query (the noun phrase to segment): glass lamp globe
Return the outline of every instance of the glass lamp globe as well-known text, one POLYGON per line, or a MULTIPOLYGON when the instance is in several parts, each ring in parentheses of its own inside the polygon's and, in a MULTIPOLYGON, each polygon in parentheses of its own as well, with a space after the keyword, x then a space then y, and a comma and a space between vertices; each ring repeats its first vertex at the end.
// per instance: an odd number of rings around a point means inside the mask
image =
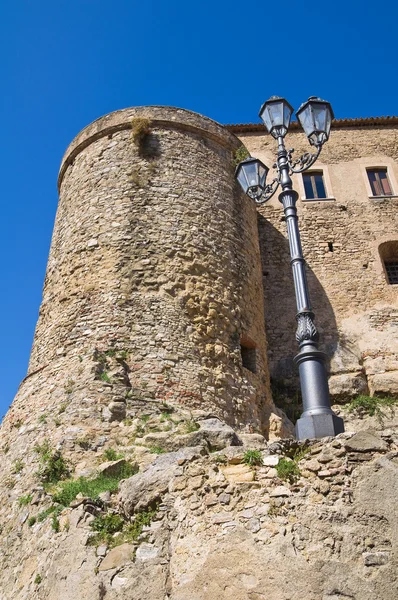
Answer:
POLYGON ((334 116, 332 108, 329 102, 323 100, 314 96, 308 99, 308 101, 302 104, 296 113, 297 119, 298 119, 306 134, 311 145, 319 146, 326 142, 329 138, 331 123, 334 116))
POLYGON ((245 193, 246 194, 253 198, 259 198, 264 190, 265 189, 266 179, 269 169, 258 159, 250 157, 238 164, 235 172, 235 176, 245 193))
POLYGON ((260 110, 259 115, 263 121, 268 131, 275 139, 280 136, 284 137, 288 130, 293 109, 289 103, 285 99, 278 96, 273 96, 263 104, 260 110))

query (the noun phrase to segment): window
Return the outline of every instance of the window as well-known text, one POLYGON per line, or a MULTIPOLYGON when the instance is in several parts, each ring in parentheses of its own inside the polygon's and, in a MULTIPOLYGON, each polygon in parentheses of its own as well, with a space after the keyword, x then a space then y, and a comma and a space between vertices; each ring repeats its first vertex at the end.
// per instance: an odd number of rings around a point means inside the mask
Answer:
POLYGON ((398 284, 398 260, 395 261, 387 262, 384 263, 388 281, 389 284, 395 285, 393 284, 398 284))
POLYGON ((385 196, 392 195, 391 186, 387 174, 387 168, 379 168, 377 169, 367 169, 367 173, 373 197, 374 196, 385 196))
POLYGON ((306 199, 323 199, 327 198, 326 189, 324 182, 323 175, 323 171, 313 171, 303 175, 303 180, 305 192, 306 199))
POLYGON ((382 243, 379 247, 379 251, 381 259, 383 264, 386 277, 387 281, 390 285, 398 285, 398 241, 390 241, 382 243))
POLYGON ((240 343, 241 356, 242 362, 242 366, 246 369, 250 370, 251 372, 256 373, 256 344, 252 339, 247 336, 242 336, 240 343))

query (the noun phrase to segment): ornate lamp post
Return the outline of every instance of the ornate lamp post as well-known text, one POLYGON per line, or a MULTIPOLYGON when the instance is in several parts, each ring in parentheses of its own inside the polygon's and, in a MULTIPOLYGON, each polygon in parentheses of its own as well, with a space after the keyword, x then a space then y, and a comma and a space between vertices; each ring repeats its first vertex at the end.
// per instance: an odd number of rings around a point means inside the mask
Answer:
POLYGON ((296 115, 306 134, 311 145, 315 147, 315 153, 307 152, 293 162, 292 156, 293 150, 286 150, 284 138, 287 133, 293 109, 285 99, 273 95, 261 108, 259 114, 269 133, 278 141, 278 149, 276 167, 277 175, 270 184, 266 184, 266 178, 269 170, 259 159, 249 158, 241 162, 236 168, 236 177, 245 193, 257 203, 261 204, 272 198, 280 185, 282 189, 279 199, 283 206, 286 219, 297 307, 297 324, 296 339, 300 348, 294 362, 298 365, 304 412, 296 424, 296 439, 317 438, 335 435, 344 431, 344 421, 331 410, 325 365, 325 354, 318 349, 318 333, 314 323, 314 315, 310 301, 304 260, 301 246, 296 205, 298 194, 293 189, 290 174, 301 173, 314 164, 329 136, 333 113, 330 103, 313 96, 299 108, 296 115))

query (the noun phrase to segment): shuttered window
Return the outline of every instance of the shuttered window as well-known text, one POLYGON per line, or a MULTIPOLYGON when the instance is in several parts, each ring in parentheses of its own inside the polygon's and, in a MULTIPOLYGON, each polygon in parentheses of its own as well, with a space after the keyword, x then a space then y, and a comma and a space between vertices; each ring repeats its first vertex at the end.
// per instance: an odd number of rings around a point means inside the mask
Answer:
POLYGON ((368 169, 367 173, 373 196, 383 196, 392 195, 392 191, 390 183, 387 174, 387 169, 383 169, 368 169))

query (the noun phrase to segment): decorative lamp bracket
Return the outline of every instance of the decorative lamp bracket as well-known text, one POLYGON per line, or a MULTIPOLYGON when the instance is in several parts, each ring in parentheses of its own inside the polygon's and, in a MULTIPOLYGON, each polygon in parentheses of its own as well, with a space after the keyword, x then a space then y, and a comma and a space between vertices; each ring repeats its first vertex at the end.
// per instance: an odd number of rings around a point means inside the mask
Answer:
POLYGON ((290 173, 301 173, 308 169, 315 163, 319 156, 322 149, 323 144, 316 144, 316 152, 312 153, 306 152, 297 159, 293 161, 292 155, 295 149, 291 149, 287 151, 287 159, 290 171, 290 173))

